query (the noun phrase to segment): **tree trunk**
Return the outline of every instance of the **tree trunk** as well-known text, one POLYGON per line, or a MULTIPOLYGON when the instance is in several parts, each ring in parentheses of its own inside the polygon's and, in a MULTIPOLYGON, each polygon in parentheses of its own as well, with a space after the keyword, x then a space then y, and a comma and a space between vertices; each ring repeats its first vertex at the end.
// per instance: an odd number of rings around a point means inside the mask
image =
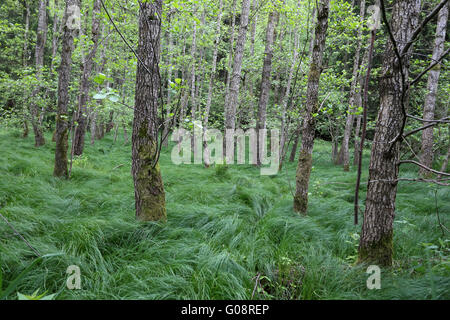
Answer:
POLYGON ((209 151, 205 135, 207 129, 209 118, 209 114, 212 100, 212 96, 214 84, 214 79, 217 65, 217 61, 219 45, 221 36, 220 32, 221 28, 223 0, 219 0, 219 11, 217 19, 216 34, 215 44, 213 54, 212 67, 210 76, 209 80, 208 93, 204 116, 203 127, 203 137, 204 159, 204 163, 205 167, 210 167, 209 151))
POLYGON ((326 35, 328 26, 329 0, 321 0, 317 9, 317 24, 315 30, 315 35, 307 86, 307 97, 302 134, 302 146, 300 151, 296 176, 296 193, 294 197, 294 210, 299 213, 306 214, 308 203, 308 188, 312 164, 312 153, 314 144, 315 126, 315 119, 312 115, 317 112, 318 106, 318 99, 319 81, 322 70, 323 53, 325 48, 326 35))
POLYGON ((242 8, 240 20, 240 26, 239 31, 234 58, 233 69, 228 98, 225 104, 225 129, 235 129, 236 109, 238 100, 241 77, 242 64, 247 31, 248 27, 250 6, 250 0, 242 0, 242 8))
POLYGON ((78 105, 77 120, 78 124, 75 131, 74 148, 74 155, 83 155, 85 136, 87 124, 86 109, 86 105, 88 98, 90 86, 90 76, 91 76, 94 63, 94 58, 96 54, 98 46, 98 41, 100 36, 100 32, 99 28, 100 24, 100 20, 101 0, 95 0, 94 2, 92 14, 92 40, 93 44, 89 53, 85 59, 83 66, 83 73, 80 86, 80 92, 78 98, 78 105))
POLYGON ((284 159, 285 151, 285 146, 287 134, 288 133, 286 129, 287 127, 286 122, 286 118, 287 106, 290 94, 292 80, 297 62, 298 54, 298 50, 299 34, 297 28, 294 31, 295 35, 294 36, 294 49, 292 61, 289 73, 288 80, 286 87, 286 91, 282 103, 282 109, 281 130, 281 134, 280 151, 281 157, 279 166, 280 170, 281 170, 284 159))
MULTIPOLYGON (((440 171, 442 172, 446 172, 449 160, 450 154, 450 144, 448 150, 448 151, 446 156, 442 164, 441 169, 440 171)), ((440 176, 439 177, 440 179, 440 176)))
POLYGON ((67 0, 63 22, 64 26, 61 57, 61 61, 59 69, 58 90, 58 108, 56 120, 56 132, 55 136, 56 140, 55 159, 54 176, 68 178, 68 162, 67 157, 69 118, 68 120, 69 89, 72 57, 72 53, 74 49, 74 38, 77 31, 70 23, 67 23, 70 13, 69 8, 77 7, 80 8, 80 0, 67 0))
POLYGON ((227 69, 226 88, 226 100, 228 100, 228 95, 230 94, 229 90, 232 76, 232 64, 233 60, 234 44, 235 32, 236 10, 236 0, 233 0, 232 5, 231 3, 232 18, 230 32, 230 45, 228 61, 227 69))
MULTIPOLYGON (((437 64, 434 68, 429 71, 428 76, 427 91, 428 93, 425 99, 423 118, 425 120, 434 120, 434 116, 438 84, 440 73, 440 64, 437 64)), ((449 6, 447 3, 440 11, 438 15, 435 42, 432 57, 432 63, 442 55, 444 48, 449 10, 449 6)), ((421 159, 421 163, 430 168, 432 167, 433 159, 433 132, 434 128, 430 127, 422 131, 421 159)), ((420 174, 424 177, 428 177, 432 174, 428 171, 420 167, 420 174)), ((429 122, 424 122, 424 125, 429 124, 429 122)))
POLYGON ((39 3, 38 19, 37 34, 36 32, 37 37, 35 51, 35 59, 36 75, 36 79, 38 83, 37 87, 33 91, 31 97, 30 112, 31 118, 31 122, 33 130, 35 137, 35 147, 39 147, 45 144, 45 139, 43 135, 42 129, 39 124, 39 116, 38 107, 34 102, 36 95, 38 95, 41 89, 40 81, 42 74, 42 69, 44 62, 44 53, 47 36, 47 25, 46 4, 46 0, 41 0, 39 3))
POLYGON ((139 42, 137 52, 145 66, 138 62, 136 74, 135 105, 132 140, 132 172, 134 181, 136 216, 138 220, 148 221, 165 220, 166 216, 164 187, 157 157, 158 96, 160 83, 159 73, 160 43, 161 22, 159 19, 162 14, 162 0, 154 0, 154 3, 146 2, 141 3, 139 18, 139 42))
POLYGON ((354 120, 355 106, 355 97, 357 88, 358 80, 358 75, 360 55, 361 43, 362 29, 362 25, 364 21, 365 7, 365 0, 361 0, 360 7, 360 18, 361 26, 358 30, 358 33, 356 51, 354 56, 354 60, 350 93, 349 105, 344 134, 341 147, 342 161, 344 171, 349 171, 350 160, 349 151, 349 147, 350 137, 352 132, 354 120))
MULTIPOLYGON (((380 107, 372 146, 367 194, 365 204, 364 218, 359 246, 359 261, 371 263, 381 266, 388 266, 392 265, 393 241, 393 224, 395 213, 395 201, 397 192, 400 142, 396 142, 392 147, 391 143, 401 132, 405 120, 405 114, 402 105, 402 95, 406 106, 407 92, 403 92, 402 73, 408 80, 408 68, 410 56, 410 51, 404 55, 400 64, 397 59, 392 43, 388 36, 379 85, 380 95, 380 107)), ((418 18, 420 10, 420 0, 399 0, 393 5, 391 23, 392 32, 400 52, 409 40, 412 32, 418 24, 418 18)))
MULTIPOLYGON (((22 52, 22 63, 23 67, 26 67, 28 63, 28 38, 29 30, 30 14, 30 10, 29 1, 25 0, 23 1, 24 9, 24 26, 25 24, 24 40, 22 52)), ((28 123, 27 114, 28 113, 24 112, 23 126, 24 130, 23 135, 24 138, 28 137, 29 131, 28 123)), ((27 94, 25 89, 23 95, 26 96, 27 94)))
POLYGON ((257 135, 257 164, 261 166, 261 158, 264 147, 264 141, 260 141, 260 135, 259 133, 261 129, 266 129, 266 125, 267 105, 269 98, 271 83, 272 58, 273 54, 273 47, 275 30, 275 26, 278 21, 279 15, 278 11, 275 10, 269 13, 269 14, 266 32, 266 40, 264 58, 261 81, 261 86, 258 109, 258 116, 256 125, 257 135))
POLYGON ((172 63, 172 56, 173 38, 172 34, 169 29, 169 31, 167 31, 168 35, 168 67, 167 86, 167 90, 166 113, 166 117, 164 125, 163 134, 163 145, 164 147, 168 147, 169 137, 168 138, 169 130, 172 124, 169 120, 171 109, 171 88, 170 83, 171 85, 172 71, 173 68, 172 63))
POLYGON ((292 148, 289 159, 289 162, 293 162, 295 161, 295 157, 298 147, 298 143, 300 138, 301 128, 301 122, 302 121, 298 120, 297 127, 295 134, 294 142, 292 148))
MULTIPOLYGON (((360 84, 355 96, 355 104, 358 106, 362 106, 362 95, 361 93, 365 90, 364 85, 365 87, 365 79, 364 74, 367 69, 369 61, 369 48, 370 44, 369 45, 365 52, 361 63, 359 75, 359 80, 360 84)), ((354 159, 353 164, 358 166, 359 160, 359 155, 361 139, 360 135, 362 120, 362 116, 360 113, 357 117, 357 122, 355 131, 354 152, 354 159)), ((370 39, 369 42, 370 43, 370 39)))

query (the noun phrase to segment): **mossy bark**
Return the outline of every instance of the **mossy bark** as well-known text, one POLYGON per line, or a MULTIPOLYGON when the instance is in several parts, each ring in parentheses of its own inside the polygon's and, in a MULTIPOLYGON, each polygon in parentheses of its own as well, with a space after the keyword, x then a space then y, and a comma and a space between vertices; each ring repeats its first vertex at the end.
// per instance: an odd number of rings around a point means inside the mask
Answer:
POLYGON ((369 243, 365 243, 364 246, 359 248, 359 254, 358 263, 375 264, 381 266, 392 266, 393 246, 393 232, 389 232, 386 234, 382 235, 379 239, 369 243))
POLYGON ((68 140, 68 114, 69 94, 68 90, 70 82, 70 78, 72 58, 72 53, 74 49, 74 38, 77 31, 76 29, 69 28, 67 24, 68 14, 68 8, 72 6, 80 6, 80 2, 77 0, 67 0, 63 23, 64 27, 61 56, 61 63, 59 68, 58 89, 58 108, 56 124, 55 139, 56 142, 55 157, 54 176, 68 178, 68 162, 67 158, 68 140))
POLYGON ((315 127, 315 114, 318 108, 318 93, 320 76, 322 71, 322 66, 323 54, 325 47, 326 34, 328 26, 329 0, 322 0, 319 5, 318 12, 318 19, 315 31, 315 35, 312 52, 310 68, 308 76, 307 93, 307 98, 302 133, 302 144, 297 167, 296 178, 296 194, 295 192, 293 207, 295 212, 306 214, 308 206, 308 191, 310 176, 312 168, 312 154, 314 145, 315 127))
POLYGON ((160 83, 159 73, 160 43, 160 23, 157 19, 161 16, 162 8, 162 0, 157 0, 152 3, 142 3, 140 8, 139 27, 139 38, 138 53, 145 65, 138 63, 136 75, 135 106, 132 141, 132 170, 135 192, 136 219, 143 221, 166 220, 165 193, 160 168, 158 162, 157 128, 158 118, 158 98, 160 83))

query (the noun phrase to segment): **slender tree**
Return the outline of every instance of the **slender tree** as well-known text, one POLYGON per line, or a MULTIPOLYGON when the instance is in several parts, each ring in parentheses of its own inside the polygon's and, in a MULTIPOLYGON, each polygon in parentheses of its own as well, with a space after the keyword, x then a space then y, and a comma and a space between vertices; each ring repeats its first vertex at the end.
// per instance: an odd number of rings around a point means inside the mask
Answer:
POLYGON ((362 24, 364 19, 365 7, 365 0, 360 1, 360 13, 361 25, 358 29, 357 43, 356 50, 354 56, 354 60, 350 93, 349 105, 343 139, 341 149, 342 158, 344 171, 349 171, 350 160, 349 151, 349 147, 350 137, 352 132, 354 120, 354 114, 357 108, 361 106, 356 103, 357 97, 356 98, 357 93, 358 75, 360 55, 361 46, 362 24))
POLYGON ((67 0, 63 22, 63 33, 61 59, 59 70, 58 89, 58 97, 55 139, 56 143, 55 154, 54 176, 68 178, 68 162, 67 158, 69 119, 68 113, 69 95, 69 88, 71 72, 72 54, 74 47, 74 39, 78 31, 77 26, 79 16, 78 16, 81 4, 80 0, 67 0))
POLYGON ((31 122, 33 129, 35 137, 35 146, 39 147, 45 144, 45 140, 42 129, 39 124, 39 114, 38 107, 35 102, 35 98, 39 93, 41 89, 40 83, 42 75, 42 68, 44 64, 44 53, 47 36, 48 27, 47 22, 47 14, 46 1, 44 0, 39 1, 38 19, 37 34, 36 32, 37 38, 35 50, 35 56, 36 78, 38 84, 32 93, 31 97, 30 112, 31 118, 31 122))
POLYGON ((137 52, 138 60, 136 75, 135 104, 132 139, 132 173, 134 181, 136 216, 138 220, 148 221, 162 220, 166 219, 165 196, 163 182, 157 156, 158 112, 160 83, 159 70, 160 48, 161 19, 162 15, 162 0, 141 2, 139 17, 139 40, 137 52))
MULTIPOLYGON (((424 125, 428 125, 430 120, 434 120, 435 109, 438 84, 440 73, 440 64, 438 64, 428 72, 427 93, 424 106, 423 119, 425 120, 424 125)), ((438 15, 435 40, 432 56, 432 63, 439 58, 443 54, 446 34, 446 30, 449 12, 449 4, 446 4, 440 11, 438 15)), ((422 134, 421 155, 421 163, 430 168, 432 167, 433 157, 433 127, 430 127, 423 130, 422 134)), ((427 177, 432 173, 420 167, 420 175, 427 177)))
POLYGON ((87 124, 87 114, 86 105, 88 98, 90 86, 90 77, 92 73, 94 62, 94 58, 97 51, 100 34, 100 14, 101 4, 100 0, 95 0, 93 5, 92 16, 92 27, 91 34, 92 44, 91 49, 86 57, 85 57, 83 65, 83 72, 81 80, 79 96, 78 97, 77 126, 75 132, 74 147, 73 145, 75 155, 80 155, 83 153, 85 140, 85 136, 87 124))
MULTIPOLYGON (((266 129, 267 105, 269 98, 270 89, 271 85, 271 80, 272 62, 274 38, 275 34, 275 26, 277 23, 279 18, 279 14, 277 10, 274 10, 269 13, 266 31, 266 39, 263 65, 261 81, 261 87, 259 99, 258 110, 258 114, 256 128, 258 133, 261 129, 266 129)), ((263 141, 260 141, 261 136, 257 133, 257 164, 261 166, 261 156, 263 148, 263 141)))
POLYGON ((249 22, 250 0, 242 0, 242 6, 240 20, 240 26, 236 46, 233 65, 233 69, 228 98, 225 104, 225 129, 235 129, 236 111, 238 99, 241 77, 242 64, 247 31, 249 22))
POLYGON ((312 165, 312 153, 314 144, 315 126, 315 117, 312 115, 318 111, 318 104, 319 82, 322 69, 323 53, 325 48, 326 36, 328 26, 329 0, 322 0, 318 2, 317 15, 317 23, 315 29, 315 34, 311 60, 308 78, 305 112, 304 117, 302 133, 302 144, 299 156, 298 165, 296 175, 296 192, 294 198, 294 210, 299 213, 306 214, 308 203, 308 189, 310 176, 312 165))

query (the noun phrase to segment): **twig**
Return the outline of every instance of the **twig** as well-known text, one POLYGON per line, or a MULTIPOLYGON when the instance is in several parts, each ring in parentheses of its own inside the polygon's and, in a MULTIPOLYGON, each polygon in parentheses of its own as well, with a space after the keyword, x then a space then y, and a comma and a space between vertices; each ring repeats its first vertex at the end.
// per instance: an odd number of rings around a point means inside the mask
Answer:
POLYGON ((409 85, 410 87, 417 83, 422 77, 424 75, 435 66, 441 62, 444 58, 445 56, 449 54, 450 50, 450 48, 449 47, 440 57, 440 58, 435 61, 428 67, 419 74, 415 79, 411 81, 409 85))
POLYGON ((428 171, 439 175, 448 176, 450 177, 450 174, 443 172, 432 169, 420 163, 413 160, 403 160, 398 162, 400 163, 399 164, 409 163, 414 164, 428 171))
POLYGON ((437 189, 434 190, 435 199, 435 203, 436 213, 439 225, 441 229, 443 237, 444 235, 445 237, 445 231, 449 232, 449 230, 441 223, 438 209, 437 196, 437 189))
POLYGON ((253 299, 255 292, 259 282, 259 278, 261 274, 259 272, 256 277, 255 284, 252 294, 251 299, 253 299))
POLYGON ((402 56, 406 54, 406 53, 413 43, 414 41, 421 32, 426 24, 435 16, 448 1, 449 0, 442 0, 433 10, 433 11, 428 14, 422 22, 414 31, 410 39, 406 44, 401 53, 402 56))
POLYGON ((16 229, 14 227, 7 219, 7 218, 0 213, 0 215, 9 227, 13 230, 15 234, 21 238, 32 251, 39 257, 43 256, 38 252, 38 250, 33 247, 16 229))

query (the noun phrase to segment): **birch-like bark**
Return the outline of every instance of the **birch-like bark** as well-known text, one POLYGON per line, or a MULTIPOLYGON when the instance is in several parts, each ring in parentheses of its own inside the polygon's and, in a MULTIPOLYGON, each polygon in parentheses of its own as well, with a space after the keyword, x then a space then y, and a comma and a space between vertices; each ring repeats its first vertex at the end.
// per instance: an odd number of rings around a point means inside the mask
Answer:
POLYGON ((244 51, 249 21, 250 0, 242 0, 242 7, 240 21, 240 25, 236 48, 234 56, 233 69, 228 98, 225 105, 225 129, 235 129, 236 112, 240 86, 242 65, 244 51))
POLYGON ((203 123, 203 137, 204 159, 204 163, 205 167, 210 167, 209 151, 205 135, 208 125, 210 109, 212 100, 212 96, 214 84, 214 80, 217 64, 218 50, 221 37, 222 9, 223 5, 223 1, 219 0, 219 10, 217 18, 216 31, 216 36, 212 62, 212 67, 209 79, 208 91, 207 102, 206 102, 204 118, 203 123))
POLYGON ((69 115, 68 116, 69 94, 69 88, 71 72, 72 55, 74 48, 74 39, 78 30, 68 23, 69 8, 73 8, 74 6, 81 7, 81 2, 78 0, 67 0, 63 22, 63 33, 61 59, 59 70, 58 89, 58 108, 56 120, 56 131, 55 138, 56 142, 55 153, 55 157, 54 176, 68 178, 68 161, 67 157, 68 143, 69 115))
POLYGON ((296 175, 296 192, 294 198, 294 210, 299 213, 306 214, 308 203, 308 189, 310 176, 312 165, 312 153, 314 145, 315 125, 315 119, 312 115, 318 111, 318 96, 320 76, 323 68, 323 53, 325 48, 326 36, 328 26, 329 4, 329 0, 322 0, 318 2, 317 15, 317 24, 316 24, 314 41, 308 77, 307 92, 306 96, 307 98, 304 117, 302 135, 302 144, 299 156, 298 165, 296 175))
POLYGON ((42 75, 42 69, 44 62, 44 53, 48 30, 47 25, 46 2, 45 0, 39 0, 39 6, 38 15, 37 38, 35 50, 35 62, 37 86, 33 91, 31 97, 30 105, 30 109, 31 121, 35 137, 35 147, 39 147, 45 144, 45 140, 41 126, 39 124, 39 111, 38 107, 34 101, 36 97, 39 93, 41 89, 40 83, 42 75))
POLYGON ((269 14, 266 32, 266 40, 264 58, 261 81, 261 86, 258 109, 258 116, 256 125, 257 133, 257 164, 261 166, 261 159, 262 153, 264 149, 264 141, 260 141, 260 137, 259 133, 261 129, 266 129, 267 103, 268 103, 271 84, 272 59, 273 53, 273 49, 275 30, 275 25, 277 24, 279 17, 279 13, 275 10, 269 13, 269 14))
POLYGON ((355 52, 350 93, 349 106, 348 111, 342 144, 341 149, 342 159, 344 171, 349 171, 350 158, 349 153, 349 147, 350 137, 352 132, 354 120, 355 106, 357 107, 355 101, 355 97, 357 88, 358 80, 358 75, 360 56, 361 45, 362 29, 364 20, 365 8, 365 0, 361 0, 360 7, 360 21, 361 25, 358 30, 356 50, 355 52))
MULTIPOLYGON (((427 90, 428 92, 425 99, 424 109, 423 113, 424 125, 428 124, 427 120, 434 120, 435 109, 439 78, 440 74, 440 64, 437 64, 434 68, 429 71, 428 76, 427 90)), ((449 12, 449 4, 447 4, 439 11, 437 23, 435 41, 432 56, 432 63, 440 57, 444 51, 444 47, 446 34, 446 30, 449 12)), ((433 147, 434 137, 433 135, 434 127, 423 129, 422 133, 421 156, 421 163, 430 168, 432 167, 433 159, 433 147)), ((428 177, 432 174, 428 171, 420 167, 420 174, 424 177, 428 177)))

